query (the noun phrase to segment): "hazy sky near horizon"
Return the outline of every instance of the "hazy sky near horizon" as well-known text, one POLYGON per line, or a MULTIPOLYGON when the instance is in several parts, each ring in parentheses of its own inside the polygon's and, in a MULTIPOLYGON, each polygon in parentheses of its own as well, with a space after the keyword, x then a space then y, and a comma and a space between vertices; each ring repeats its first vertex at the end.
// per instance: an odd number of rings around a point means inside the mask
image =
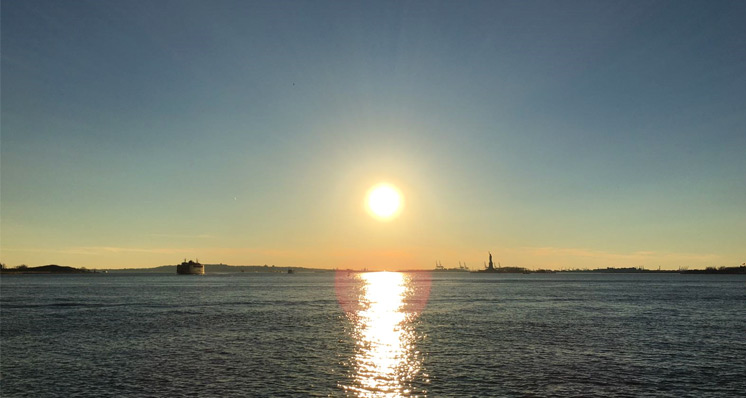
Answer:
POLYGON ((0 138, 0 260, 10 266, 56 264, 101 268, 157 266, 196 257, 205 263, 260 264, 377 269, 432 268, 437 259, 450 268, 461 261, 481 268, 489 249, 501 264, 542 268, 617 266, 676 267, 735 266, 746 259, 746 1, 489 1, 485 2, 155 1, 7 1, 2 2, 2 134, 0 138), (362 209, 366 190, 384 180, 401 189, 407 203, 397 220, 380 223, 362 209))

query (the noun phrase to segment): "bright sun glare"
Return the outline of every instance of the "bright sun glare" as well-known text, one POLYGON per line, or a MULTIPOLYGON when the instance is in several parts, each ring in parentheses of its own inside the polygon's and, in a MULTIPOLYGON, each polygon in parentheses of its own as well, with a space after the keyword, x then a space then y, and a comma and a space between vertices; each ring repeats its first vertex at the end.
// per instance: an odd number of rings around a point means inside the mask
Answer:
POLYGON ((380 184, 371 188, 368 192, 366 201, 369 212, 374 216, 382 220, 388 220, 392 219, 398 215, 402 207, 403 202, 401 193, 394 187, 388 184, 380 184))

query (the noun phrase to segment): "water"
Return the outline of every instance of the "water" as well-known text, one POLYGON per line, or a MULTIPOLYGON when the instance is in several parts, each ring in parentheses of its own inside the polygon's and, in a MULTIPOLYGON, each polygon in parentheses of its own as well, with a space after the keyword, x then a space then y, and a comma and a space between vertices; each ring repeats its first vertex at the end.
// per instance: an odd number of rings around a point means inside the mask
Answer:
POLYGON ((299 274, 236 274, 196 276, 159 275, 4 275, 0 281, 0 393, 3 397, 320 396, 344 397, 405 396, 456 397, 518 396, 744 396, 746 386, 746 278, 737 275, 611 274, 487 275, 453 273, 299 274))

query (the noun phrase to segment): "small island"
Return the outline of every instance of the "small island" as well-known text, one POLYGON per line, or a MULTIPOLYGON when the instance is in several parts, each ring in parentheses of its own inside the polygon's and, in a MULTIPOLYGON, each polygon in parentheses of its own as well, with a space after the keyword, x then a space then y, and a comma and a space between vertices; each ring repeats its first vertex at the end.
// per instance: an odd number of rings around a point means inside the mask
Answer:
POLYGON ((489 256, 489 262, 486 268, 483 270, 475 271, 482 273, 550 273, 555 272, 550 270, 537 270, 533 271, 523 267, 503 267, 498 264, 497 268, 494 266, 493 259, 491 252, 488 252, 489 256))
POLYGON ((77 268, 66 266, 62 266, 53 264, 35 267, 29 267, 25 265, 20 265, 13 268, 6 268, 4 263, 0 269, 0 273, 5 274, 73 274, 92 273, 96 273, 97 271, 84 268, 77 268))

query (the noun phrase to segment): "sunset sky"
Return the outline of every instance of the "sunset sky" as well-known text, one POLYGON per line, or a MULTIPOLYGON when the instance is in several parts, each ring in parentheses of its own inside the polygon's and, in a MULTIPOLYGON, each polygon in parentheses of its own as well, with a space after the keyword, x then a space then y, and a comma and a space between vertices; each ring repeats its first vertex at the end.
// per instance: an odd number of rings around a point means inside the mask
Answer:
POLYGON ((500 264, 533 268, 733 266, 746 262, 746 1, 470 1, 466 2, 174 1, 7 1, 2 2, 2 134, 0 138, 0 260, 9 266, 54 264, 94 268, 152 267, 197 257, 202 263, 384 269, 433 268, 437 259, 450 268, 462 261, 472 268, 481 268, 489 250, 500 264), (366 191, 382 181, 397 187, 405 201, 397 218, 383 222, 364 209, 366 191))

